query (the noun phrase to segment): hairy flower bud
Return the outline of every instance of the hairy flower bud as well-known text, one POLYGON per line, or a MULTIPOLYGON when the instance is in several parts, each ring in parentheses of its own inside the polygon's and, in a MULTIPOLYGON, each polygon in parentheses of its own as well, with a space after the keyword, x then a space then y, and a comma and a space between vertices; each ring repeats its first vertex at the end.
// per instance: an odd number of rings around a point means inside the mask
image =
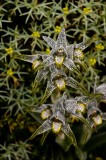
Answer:
POLYGON ((102 124, 102 117, 99 115, 97 115, 92 118, 95 124, 95 125, 99 125, 102 124))
POLYGON ((74 54, 75 57, 81 60, 83 60, 84 56, 84 55, 81 49, 75 49, 74 54))
POLYGON ((41 61, 37 60, 35 60, 32 65, 32 68, 35 70, 41 63, 41 61))
POLYGON ((53 133, 59 133, 60 129, 61 131, 62 123, 60 122, 56 122, 55 120, 52 124, 52 129, 53 133))
POLYGON ((65 139, 65 135, 61 130, 57 135, 57 136, 60 140, 64 140, 65 139))
POLYGON ((78 103, 78 107, 79 106, 77 110, 79 112, 84 113, 86 109, 86 105, 83 103, 78 103))
POLYGON ((55 80, 56 85, 60 91, 65 89, 66 84, 64 79, 63 78, 59 78, 61 79, 55 80))
POLYGON ((42 120, 46 120, 47 118, 51 116, 52 113, 50 109, 45 109, 41 112, 41 116, 42 120))

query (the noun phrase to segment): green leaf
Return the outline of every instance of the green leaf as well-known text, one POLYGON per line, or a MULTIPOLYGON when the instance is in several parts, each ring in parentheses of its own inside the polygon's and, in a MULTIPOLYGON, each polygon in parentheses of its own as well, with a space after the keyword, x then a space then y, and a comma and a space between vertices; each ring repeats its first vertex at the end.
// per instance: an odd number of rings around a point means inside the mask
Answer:
POLYGON ((50 132, 51 131, 46 131, 48 132, 43 133, 41 140, 41 147, 43 145, 47 137, 50 132))
POLYGON ((81 131, 80 129, 80 134, 79 143, 82 148, 85 144, 90 138, 92 134, 92 131, 90 127, 89 127, 85 124, 84 124, 80 127, 81 131))
MULTIPOLYGON (((63 139, 61 137, 59 137, 59 135, 56 136, 56 143, 60 145, 64 149, 64 151, 68 151, 71 145, 73 144, 73 142, 72 139, 69 138, 68 136, 62 135, 65 136, 63 139)), ((61 134, 64 134, 64 133, 61 133, 61 134)), ((60 135, 60 136, 62 136, 60 135)))
POLYGON ((85 143, 84 150, 91 151, 96 148, 105 143, 106 143, 106 132, 102 132, 104 133, 99 133, 98 135, 94 135, 86 144, 85 143))
POLYGON ((76 149, 76 153, 79 159, 82 160, 86 160, 87 158, 87 153, 82 150, 81 149, 77 147, 76 149))

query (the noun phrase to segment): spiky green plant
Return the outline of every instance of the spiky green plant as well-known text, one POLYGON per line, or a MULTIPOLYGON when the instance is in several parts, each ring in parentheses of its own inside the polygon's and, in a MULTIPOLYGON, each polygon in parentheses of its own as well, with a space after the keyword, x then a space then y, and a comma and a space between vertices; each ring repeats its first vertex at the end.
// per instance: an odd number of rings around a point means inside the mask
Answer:
POLYGON ((60 0, 53 0, 49 2, 46 0, 37 1, 39 0, 4 0, 0 2, 0 67, 0 160, 7 160, 17 159, 26 160, 35 160, 33 159, 48 160, 91 160, 106 159, 105 149, 106 143, 106 108, 105 110, 106 102, 106 62, 106 55, 105 51, 106 45, 106 6, 105 1, 84 0, 77 1, 69 0, 64 1, 60 0))
MULTIPOLYGON (((34 90, 35 92, 37 88, 40 81, 46 76, 47 76, 48 83, 47 81, 47 87, 45 93, 38 106, 31 110, 36 113, 40 113, 41 114, 41 118, 44 122, 42 124, 32 135, 29 139, 33 139, 33 138, 38 135, 47 132, 45 135, 45 138, 50 130, 51 130, 57 135, 61 133, 61 134, 65 134, 67 136, 71 139, 70 144, 71 145, 72 143, 81 154, 81 152, 79 148, 78 149, 77 141, 73 132, 71 128, 73 123, 75 120, 79 120, 84 123, 84 125, 88 126, 88 130, 90 135, 92 135, 93 131, 94 128, 99 125, 102 124, 102 120, 106 120, 106 114, 101 112, 97 105, 98 105, 103 98, 106 102, 106 84, 103 84, 98 87, 95 88, 95 93, 91 93, 86 90, 85 87, 80 84, 75 78, 78 76, 81 78, 81 73, 80 69, 82 68, 77 69, 77 64, 80 64, 80 66, 86 66, 82 61, 83 53, 82 51, 96 39, 92 38, 91 40, 77 44, 67 45, 65 30, 64 28, 63 28, 58 37, 56 42, 50 38, 45 36, 43 37, 45 41, 49 44, 52 49, 49 55, 35 54, 37 55, 15 55, 14 59, 15 58, 16 58, 29 62, 33 64, 33 68, 38 71, 36 77, 34 81, 34 90), (61 91, 65 91, 66 87, 65 88, 66 85, 79 90, 81 91, 80 96, 78 97, 73 98, 69 99, 65 98, 68 96, 64 95, 61 98, 55 102, 55 104, 43 104, 56 88, 58 88, 59 92, 61 91), (67 75, 71 75, 70 77, 67 75), (73 77, 74 74, 74 79, 73 77)), ((89 139, 86 137, 85 142, 89 139)), ((64 141, 65 135, 64 138, 60 141, 64 141)), ((71 97, 73 97, 72 94, 71 97)), ((67 145, 66 148, 68 148, 67 145)), ((84 146, 84 141, 83 144, 84 146)))

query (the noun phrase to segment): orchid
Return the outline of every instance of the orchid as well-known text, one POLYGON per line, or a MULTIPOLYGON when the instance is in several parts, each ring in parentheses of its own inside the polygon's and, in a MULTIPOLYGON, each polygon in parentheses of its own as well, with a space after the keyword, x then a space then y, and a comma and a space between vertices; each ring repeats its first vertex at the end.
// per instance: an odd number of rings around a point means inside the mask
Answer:
POLYGON ((66 96, 64 96, 60 98, 56 104, 44 104, 41 106, 37 108, 36 106, 35 108, 31 110, 34 112, 42 113, 41 114, 41 118, 44 120, 45 115, 49 115, 45 117, 47 118, 46 119, 43 123, 33 134, 29 139, 33 139, 36 136, 46 132, 50 130, 52 130, 53 133, 57 134, 61 131, 71 139, 72 139, 74 145, 77 145, 76 139, 72 130, 70 127, 70 126, 67 122, 65 117, 65 113, 64 102, 66 98, 66 96), (51 115, 49 114, 48 113, 51 113, 51 115), (49 109, 49 112, 48 111, 49 109))
POLYGON ((68 100, 65 92, 62 97, 58 100, 56 104, 44 104, 39 107, 40 106, 36 106, 30 111, 34 112, 39 113, 41 117, 41 118, 44 122, 42 124, 32 135, 29 139, 33 139, 36 136, 46 132, 52 130, 53 133, 58 134, 60 133, 60 131, 62 132, 71 139, 72 139, 74 145, 77 145, 76 139, 72 130, 69 125, 70 121, 69 122, 70 117, 75 117, 86 125, 91 129, 91 128, 88 122, 84 116, 82 115, 84 114, 87 107, 84 103, 77 101, 75 98, 69 99, 68 100))
POLYGON ((106 102, 106 83, 104 83, 102 84, 97 87, 96 88, 96 93, 100 93, 102 98, 101 97, 101 101, 102 101, 106 102))
POLYGON ((106 113, 103 113, 99 108, 98 104, 96 100, 92 101, 88 104, 88 108, 87 117, 89 118, 87 118, 92 128, 97 126, 103 123, 101 122, 104 120, 106 120, 106 113))
POLYGON ((93 38, 85 42, 84 42, 77 44, 68 45, 68 43, 66 39, 65 29, 63 28, 60 33, 58 37, 56 43, 53 39, 49 37, 43 36, 43 38, 48 44, 52 49, 49 55, 39 53, 34 55, 15 55, 14 58, 16 58, 32 63, 33 69, 37 71, 38 71, 33 84, 33 92, 35 93, 40 83, 45 77, 48 78, 48 81, 46 90, 44 95, 40 103, 41 104, 43 104, 47 98, 51 95, 53 91, 57 88, 61 91, 61 90, 65 90, 65 86, 69 86, 73 88, 78 89, 87 94, 89 94, 88 93, 84 87, 78 82, 74 79, 73 75, 70 76, 72 77, 68 77, 66 73, 66 68, 68 69, 71 74, 77 74, 80 78, 81 76, 80 70, 76 67, 76 63, 80 64, 81 65, 85 68, 86 68, 86 65, 83 64, 83 62, 81 62, 83 55, 82 51, 88 47, 95 39, 96 38, 93 38))

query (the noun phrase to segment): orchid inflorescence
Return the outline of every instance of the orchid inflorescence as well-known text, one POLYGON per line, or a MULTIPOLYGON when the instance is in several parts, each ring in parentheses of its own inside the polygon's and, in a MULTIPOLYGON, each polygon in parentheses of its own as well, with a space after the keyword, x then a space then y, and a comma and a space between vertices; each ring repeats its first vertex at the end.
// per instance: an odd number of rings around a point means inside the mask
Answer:
POLYGON ((69 86, 73 88, 81 90, 83 93, 88 94, 87 90, 77 81, 75 79, 73 76, 73 74, 75 74, 79 77, 81 77, 81 73, 77 66, 77 64, 78 64, 86 69, 86 65, 82 62, 84 56, 82 51, 88 47, 96 38, 95 36, 89 40, 88 41, 77 44, 68 45, 66 38, 65 29, 63 28, 58 37, 56 42, 51 38, 44 36, 43 37, 43 38, 48 44, 52 49, 49 55, 45 54, 41 54, 29 55, 15 55, 14 57, 25 61, 28 62, 32 63, 33 69, 37 71, 38 71, 34 81, 33 87, 33 91, 36 92, 37 88, 40 83, 44 78, 44 77, 48 78, 48 81, 46 90, 44 96, 41 101, 41 104, 43 104, 47 98, 51 95, 53 91, 57 88, 61 91, 61 90, 65 90, 66 86, 69 86), (69 76, 68 75, 66 71, 66 67, 71 75, 71 77, 69 76))
MULTIPOLYGON (((58 100, 56 104, 42 104, 41 106, 37 105, 32 108, 31 112, 38 113, 43 121, 41 126, 36 130, 28 140, 30 139, 30 140, 34 138, 36 136, 42 134, 51 130, 55 134, 59 137, 61 134, 65 135, 70 139, 71 139, 73 145, 76 146, 77 146, 77 141, 75 136, 71 128, 75 121, 79 121, 86 125, 91 132, 97 126, 101 124, 103 120, 106 120, 106 113, 103 113, 99 108, 97 104, 98 104, 97 102, 98 98, 94 98, 89 96, 83 96, 67 99, 66 93, 64 93, 62 97, 59 99, 58 100)), ((63 141, 65 137, 66 136, 64 136, 63 141)))
POLYGON ((82 66, 85 70, 87 67, 83 60, 84 56, 83 52, 91 43, 97 39, 95 36, 88 40, 88 41, 77 44, 73 44, 69 45, 66 39, 65 29, 63 28, 60 33, 58 37, 56 42, 51 38, 44 36, 43 35, 43 39, 48 43, 48 45, 52 48, 49 55, 40 53, 33 55, 14 55, 14 58, 16 58, 32 63, 33 68, 37 73, 33 85, 33 90, 35 93, 41 81, 45 78, 47 79, 47 86, 43 97, 40 102, 37 106, 33 107, 32 112, 39 113, 42 120, 42 124, 33 134, 29 139, 31 139, 40 134, 47 132, 51 130, 58 135, 61 133, 65 135, 71 139, 73 144, 77 147, 77 142, 74 133, 71 128, 75 120, 81 121, 91 130, 102 123, 102 120, 106 120, 106 114, 99 109, 98 102, 106 100, 106 84, 103 84, 95 88, 95 93, 89 93, 86 89, 76 78, 77 77, 81 78, 82 77, 80 69, 82 66), (46 99, 52 94, 52 92, 57 89, 63 95, 58 99, 56 103, 52 104, 45 104, 46 99), (81 92, 81 96, 77 97, 72 97, 68 99, 66 93, 66 86, 79 90, 81 92))

